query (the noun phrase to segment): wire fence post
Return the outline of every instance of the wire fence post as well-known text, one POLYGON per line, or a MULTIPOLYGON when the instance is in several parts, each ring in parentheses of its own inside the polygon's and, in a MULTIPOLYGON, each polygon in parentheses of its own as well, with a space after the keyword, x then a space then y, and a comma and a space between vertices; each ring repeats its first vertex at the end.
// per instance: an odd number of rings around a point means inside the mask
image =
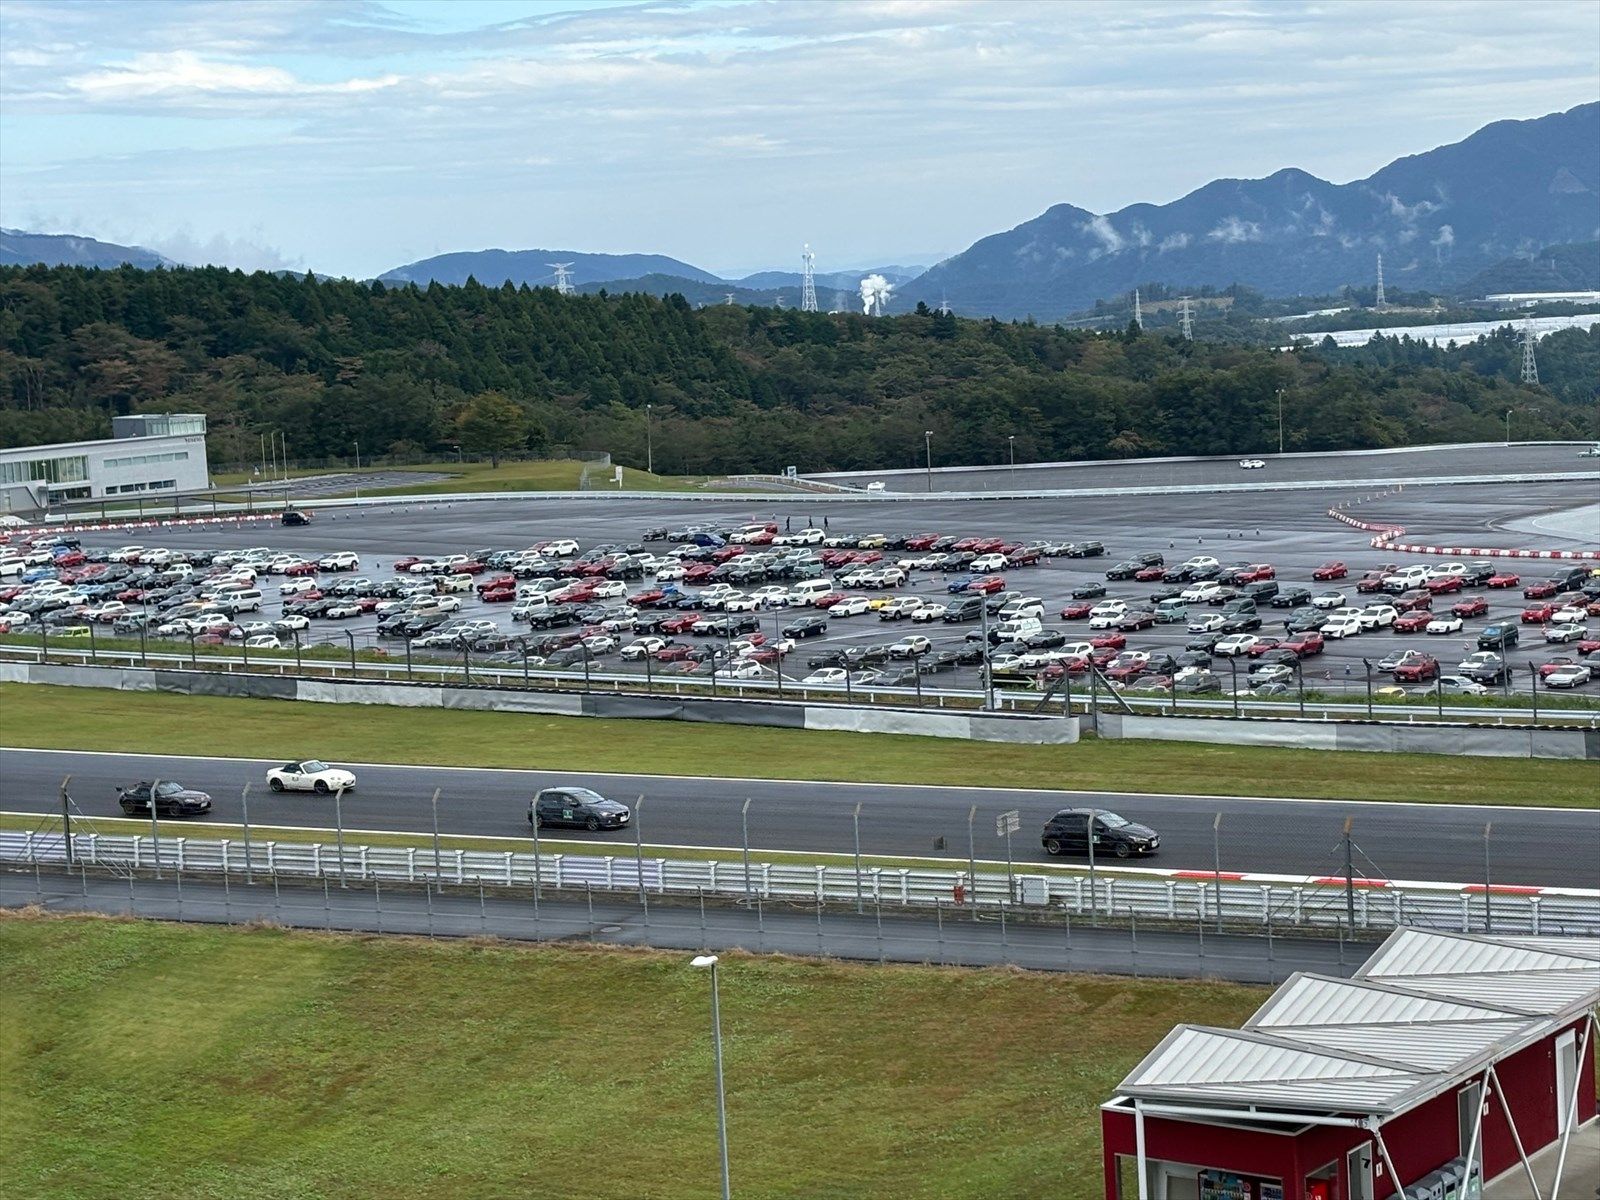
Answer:
POLYGON ((1493 822, 1485 823, 1483 838, 1484 856, 1485 933, 1493 933, 1493 922, 1492 901, 1493 893, 1491 877, 1490 856, 1490 840, 1493 822))
POLYGON ((856 911, 860 914, 864 912, 863 901, 861 866, 860 826, 859 826, 862 803, 858 802, 855 806, 853 816, 855 888, 856 894, 856 911))
POLYGON ((648 898, 643 869, 642 844, 642 827, 640 821, 640 814, 646 797, 639 795, 636 800, 633 813, 636 847, 636 880, 639 899, 644 915, 645 924, 648 928, 648 898))
POLYGON ((339 786, 335 792, 336 831, 338 862, 338 871, 341 888, 346 888, 344 841, 342 819, 342 796, 344 788, 339 786))
POLYGON ((436 788, 432 794, 430 802, 432 825, 432 838, 435 879, 442 878, 441 853, 440 836, 438 818, 438 803, 442 789, 436 788))
POLYGON ((251 831, 248 808, 248 798, 252 784, 247 782, 242 789, 241 797, 244 837, 245 869, 247 885, 253 885, 253 875, 251 831))
POLYGON ((1219 811, 1215 816, 1213 824, 1215 907, 1216 927, 1218 932, 1222 932, 1223 922, 1223 900, 1222 879, 1220 865, 1220 828, 1223 818, 1223 813, 1219 811))
POLYGON ((753 798, 746 798, 741 810, 742 848, 745 903, 749 905, 751 898, 750 855, 748 825, 748 814, 753 798))
POLYGON ((972 805, 969 809, 968 821, 969 859, 968 886, 968 903, 971 910, 971 917, 974 922, 978 921, 977 904, 977 885, 975 867, 974 823, 978 805, 972 805))

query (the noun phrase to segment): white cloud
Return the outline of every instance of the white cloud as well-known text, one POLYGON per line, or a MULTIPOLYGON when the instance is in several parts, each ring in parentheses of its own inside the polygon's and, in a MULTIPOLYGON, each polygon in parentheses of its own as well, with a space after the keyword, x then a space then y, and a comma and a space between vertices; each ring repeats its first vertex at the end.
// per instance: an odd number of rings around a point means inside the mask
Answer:
POLYGON ((1108 253, 1117 253, 1125 247, 1127 241, 1114 228, 1107 217, 1102 215, 1094 217, 1089 221, 1080 224, 1079 229, 1099 241, 1100 245, 1097 251, 1091 252, 1096 255, 1108 253))
POLYGON ((1190 244, 1191 238, 1187 232, 1177 232, 1163 238, 1157 248, 1160 253, 1184 248, 1190 244))
POLYGON ((1234 215, 1229 215, 1205 235, 1209 239, 1228 244, 1263 241, 1264 234, 1259 223, 1245 221, 1234 215))

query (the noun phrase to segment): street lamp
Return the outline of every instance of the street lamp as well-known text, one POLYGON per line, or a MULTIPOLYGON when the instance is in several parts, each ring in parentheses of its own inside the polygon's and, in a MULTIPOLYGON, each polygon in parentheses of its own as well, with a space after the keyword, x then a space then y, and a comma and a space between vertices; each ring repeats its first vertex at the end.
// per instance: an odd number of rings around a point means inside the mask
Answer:
POLYGON ((1014 471, 1015 465, 1015 445, 1016 435, 1008 435, 1009 461, 1010 470, 1014 471))
POLYGON ((1284 388, 1277 388, 1278 427, 1278 452, 1281 456, 1284 452, 1284 437, 1283 408, 1284 388))
POLYGON ((717 955, 700 955, 691 960, 691 968, 710 970, 711 1010, 717 1095, 718 1127, 721 1174, 721 1193, 723 1200, 731 1200, 726 1118, 726 1112, 717 966, 719 961, 717 955))
POLYGON ((1505 442, 1508 447, 1511 442, 1511 430, 1510 426, 1511 418, 1514 409, 1508 408, 1505 413, 1505 442))
POLYGON ((653 405, 647 403, 646 408, 647 465, 647 473, 653 474, 653 442, 652 415, 653 405))
POLYGON ((932 492, 931 440, 932 430, 926 430, 924 435, 925 439, 925 446, 927 469, 927 491, 932 492))

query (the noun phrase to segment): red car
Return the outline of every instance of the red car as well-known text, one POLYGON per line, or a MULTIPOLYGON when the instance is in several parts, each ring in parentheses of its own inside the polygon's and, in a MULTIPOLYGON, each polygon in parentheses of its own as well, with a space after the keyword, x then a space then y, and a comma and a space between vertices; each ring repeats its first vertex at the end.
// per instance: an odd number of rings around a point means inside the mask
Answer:
POLYGON ((1395 633, 1412 633, 1424 631, 1432 619, 1432 613, 1426 610, 1420 610, 1402 614, 1392 623, 1391 628, 1395 633))
POLYGON ((664 647, 656 652, 654 656, 657 662, 666 663, 684 662, 688 661, 693 648, 689 645, 679 644, 672 644, 664 647))
POLYGON ((1509 571, 1495 574, 1486 581, 1486 586, 1490 588, 1503 589, 1517 588, 1520 584, 1520 575, 1509 571))
POLYGON ((1488 611, 1488 603, 1483 597, 1471 597, 1454 604, 1450 610, 1453 615, 1464 618, 1469 618, 1485 615, 1488 611))
POLYGON ((75 549, 54 557, 54 564, 59 567, 68 567, 81 565, 87 561, 87 556, 80 550, 75 549))
POLYGON ((1525 599, 1534 600, 1547 599, 1555 596, 1560 589, 1556 583, 1549 581, 1543 581, 1524 587, 1522 594, 1525 599))
POLYGON ((904 548, 908 550, 924 551, 930 548, 940 535, 934 534, 926 534, 907 538, 904 543, 904 548))
POLYGON ((1060 618, 1069 620, 1087 619, 1090 615, 1093 606, 1092 602, 1069 602, 1060 610, 1060 618))
POLYGON ((715 573, 716 565, 708 563, 698 563, 684 571, 684 582, 691 584, 705 582, 715 573))
POLYGON ((1439 663, 1432 655, 1418 655, 1403 662, 1394 669, 1393 674, 1396 681, 1419 682, 1434 678, 1439 675, 1439 663))
POLYGON ((1137 631, 1153 627, 1155 623, 1155 618, 1153 613, 1147 610, 1133 610, 1125 614, 1120 620, 1118 624, 1119 629, 1123 631, 1137 631))
POLYGON ((1347 565, 1340 560, 1323 564, 1313 570, 1311 577, 1313 581, 1329 581, 1347 577, 1348 571, 1347 565))
POLYGON ((1136 572, 1133 577, 1136 581, 1147 582, 1153 582, 1160 581, 1163 577, 1166 568, 1159 566, 1148 566, 1136 572))
POLYGON ((823 594, 813 602, 813 606, 820 609, 828 609, 841 602, 847 598, 847 593, 835 591, 823 594))
POLYGON ((1521 622, 1525 624, 1532 623, 1546 623, 1550 621, 1557 610, 1553 604, 1548 603, 1530 604, 1521 611, 1521 622))
POLYGON ((661 632, 668 634, 677 634, 691 631, 695 625, 703 619, 702 614, 695 612, 690 612, 666 619, 661 623, 661 632))
POLYGON ((651 588, 642 591, 628 598, 627 603, 634 607, 649 607, 659 602, 666 597, 667 593, 661 588, 651 588))
POLYGON ((1538 665, 1537 670, 1541 679, 1546 677, 1562 667, 1577 664, 1579 659, 1568 656, 1558 656, 1538 665))
POLYGON ((1125 647, 1127 643, 1125 635, 1120 632, 1105 632, 1090 638, 1090 645, 1098 650, 1105 649, 1119 650, 1125 647))
POLYGON ((1464 584, 1464 580, 1458 576, 1444 576, 1426 580, 1423 586, 1430 594, 1437 595, 1460 592, 1464 584))
POLYGON ((317 563, 306 561, 292 564, 285 568, 282 573, 285 577, 306 576, 315 575, 318 569, 317 563))
POLYGON ((477 584, 475 589, 479 594, 492 590, 496 590, 508 587, 515 588, 516 584, 515 576, 509 574, 498 574, 477 584))
POLYGON ((457 573, 478 574, 488 569, 486 564, 481 561, 469 559, 467 562, 456 565, 452 570, 457 573))
POLYGON ((1005 544, 1004 540, 999 538, 983 538, 974 542, 972 549, 977 554, 1001 553, 1005 544))
POLYGON ((868 565, 882 561, 883 555, 879 550, 868 550, 853 553, 850 557, 850 562, 859 565, 868 565))
POLYGON ((1383 591, 1383 581, 1388 572, 1376 571, 1371 571, 1364 574, 1356 583, 1356 592, 1364 594, 1376 593, 1383 591))
POLYGON ((1294 652, 1296 656, 1302 659, 1323 653, 1326 645, 1320 632, 1308 631, 1282 643, 1282 648, 1294 652))
POLYGON ((370 613, 375 611, 377 606, 380 602, 380 598, 376 596, 361 596, 354 598, 354 601, 362 613, 370 613))
POLYGON ((953 545, 952 550, 958 552, 975 551, 980 538, 968 537, 959 540, 953 545))
POLYGON ((403 572, 408 571, 410 567, 422 560, 416 556, 404 556, 395 560, 392 565, 392 569, 397 572, 403 572))
POLYGON ((1240 584, 1276 579, 1275 567, 1270 564, 1257 563, 1236 572, 1236 578, 1240 584))
POLYGON ((987 595, 1006 590, 1006 582, 1003 577, 991 575, 974 580, 968 586, 966 590, 970 592, 976 592, 987 595))
POLYGON ((713 550, 710 557, 713 562, 724 563, 741 556, 747 551, 745 545, 735 544, 717 548, 713 550))
POLYGON ((488 588, 480 592, 480 599, 486 603, 510 602, 515 600, 517 595, 515 584, 505 586, 488 588))
POLYGON ((1265 655, 1268 651, 1282 647, 1283 643, 1279 638, 1263 637, 1248 649, 1247 653, 1248 657, 1259 657, 1265 655))
POLYGON ((1105 672, 1108 679, 1125 683, 1130 682, 1146 672, 1148 666, 1143 660, 1125 663, 1116 663, 1108 667, 1105 672))
POLYGON ((1433 594, 1425 589, 1415 589, 1397 597, 1391 602, 1395 608, 1402 612, 1411 612, 1431 609, 1433 594))
POLYGON ((1600 653, 1600 639, 1591 639, 1585 638, 1575 643, 1574 648, 1579 655, 1590 656, 1600 653))
POLYGON ((1035 566, 1041 559, 1041 554, 1037 549, 1016 548, 1018 549, 1001 551, 1006 555, 1009 565, 1013 567, 1035 566))

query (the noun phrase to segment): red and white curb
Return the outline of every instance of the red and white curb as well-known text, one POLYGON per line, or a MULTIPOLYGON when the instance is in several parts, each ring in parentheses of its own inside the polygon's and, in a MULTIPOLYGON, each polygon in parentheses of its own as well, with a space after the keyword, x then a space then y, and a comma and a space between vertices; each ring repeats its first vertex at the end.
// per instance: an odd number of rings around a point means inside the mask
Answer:
POLYGON ((25 541, 65 533, 129 531, 168 528, 199 527, 220 527, 261 522, 275 522, 281 518, 277 513, 184 518, 153 518, 145 520, 36 527, 21 527, 0 532, 25 541))
POLYGON ((1600 561, 1600 551, 1564 550, 1543 550, 1424 545, 1402 542, 1398 540, 1406 534, 1406 527, 1397 524, 1360 521, 1344 511, 1345 506, 1336 506, 1327 510, 1326 515, 1349 526, 1377 534, 1370 541, 1371 548, 1380 550, 1435 555, 1551 560, 1571 560, 1600 561))

